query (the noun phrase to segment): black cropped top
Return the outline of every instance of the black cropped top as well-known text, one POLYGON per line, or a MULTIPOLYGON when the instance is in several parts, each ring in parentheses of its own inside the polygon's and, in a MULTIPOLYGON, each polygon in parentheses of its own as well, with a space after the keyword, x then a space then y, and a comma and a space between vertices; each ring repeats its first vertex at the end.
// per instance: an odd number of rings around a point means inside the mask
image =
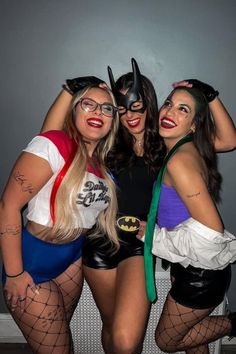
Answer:
POLYGON ((128 166, 120 171, 117 175, 114 175, 115 181, 117 185, 118 189, 117 193, 118 201, 118 205, 119 213, 122 215, 136 216, 145 221, 149 210, 150 204, 152 196, 153 184, 157 176, 157 172, 152 172, 144 162, 143 157, 136 157, 134 163, 131 167, 128 166))

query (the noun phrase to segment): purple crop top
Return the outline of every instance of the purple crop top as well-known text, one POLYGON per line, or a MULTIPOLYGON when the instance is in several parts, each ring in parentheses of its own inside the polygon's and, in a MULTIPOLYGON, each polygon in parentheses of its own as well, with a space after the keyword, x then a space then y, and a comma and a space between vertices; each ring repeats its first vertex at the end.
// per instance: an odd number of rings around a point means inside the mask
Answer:
POLYGON ((159 205, 158 210, 158 214, 157 223, 159 227, 173 228, 180 223, 191 217, 190 213, 181 199, 174 188, 166 185, 162 183, 159 205))

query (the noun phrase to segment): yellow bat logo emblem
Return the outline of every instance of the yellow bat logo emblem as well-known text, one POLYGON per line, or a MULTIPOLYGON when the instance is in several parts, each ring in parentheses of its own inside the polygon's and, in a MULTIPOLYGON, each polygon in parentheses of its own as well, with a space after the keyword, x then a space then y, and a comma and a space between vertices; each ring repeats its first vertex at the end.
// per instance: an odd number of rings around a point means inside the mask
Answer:
POLYGON ((123 231, 129 232, 133 232, 138 231, 140 224, 140 220, 137 218, 133 216, 121 216, 117 221, 117 226, 123 231))

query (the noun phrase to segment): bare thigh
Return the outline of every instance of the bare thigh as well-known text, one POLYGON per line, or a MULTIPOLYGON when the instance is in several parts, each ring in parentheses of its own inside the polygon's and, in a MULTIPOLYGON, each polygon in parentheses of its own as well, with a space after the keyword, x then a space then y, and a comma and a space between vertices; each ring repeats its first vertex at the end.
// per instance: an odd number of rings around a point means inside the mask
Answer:
POLYGON ((96 303, 99 309, 103 323, 103 345, 106 353, 111 353, 111 346, 114 353, 141 353, 142 345, 146 330, 150 309, 150 304, 146 296, 143 256, 133 256, 119 263, 118 267, 110 270, 97 270, 84 266, 84 275, 92 291, 96 303))
POLYGON ((142 256, 133 256, 121 262, 118 266, 116 284, 116 297, 113 327, 116 332, 118 331, 126 332, 130 338, 139 341, 143 340, 145 333, 151 305, 146 296, 144 266, 144 260, 142 256))
POLYGON ((112 269, 105 270, 101 269, 96 269, 85 266, 83 266, 83 270, 85 278, 91 290, 96 304, 99 310, 102 320, 105 325, 110 326, 112 322, 115 304, 116 290, 116 280, 117 270, 116 268, 112 269))

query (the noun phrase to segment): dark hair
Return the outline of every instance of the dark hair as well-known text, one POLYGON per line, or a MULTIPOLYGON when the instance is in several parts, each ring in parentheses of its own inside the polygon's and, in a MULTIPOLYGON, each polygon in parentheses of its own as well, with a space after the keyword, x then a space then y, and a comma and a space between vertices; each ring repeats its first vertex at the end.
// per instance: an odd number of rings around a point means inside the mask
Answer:
POLYGON ((211 195, 216 202, 220 201, 220 193, 222 178, 218 170, 218 162, 217 155, 214 148, 215 128, 214 122, 211 116, 208 103, 205 97, 200 90, 195 88, 181 87, 176 87, 169 96, 170 97, 178 90, 182 90, 188 92, 193 98, 195 102, 195 108, 196 112, 193 121, 195 125, 195 131, 193 135, 193 142, 206 164, 208 172, 208 188, 211 195))
MULTIPOLYGON (((163 143, 158 131, 158 107, 156 94, 153 86, 150 80, 141 74, 143 88, 147 107, 147 112, 145 124, 144 141, 144 153, 143 157, 145 162, 152 171, 157 171, 161 165, 164 156, 163 151, 163 143)), ((125 127, 121 123, 120 125, 115 145, 109 155, 108 165, 114 172, 118 172, 126 167, 131 165, 137 157, 133 149, 133 137, 125 127)), ((128 90, 133 84, 133 73, 131 72, 120 77, 116 82, 116 86, 118 90, 128 90)))

